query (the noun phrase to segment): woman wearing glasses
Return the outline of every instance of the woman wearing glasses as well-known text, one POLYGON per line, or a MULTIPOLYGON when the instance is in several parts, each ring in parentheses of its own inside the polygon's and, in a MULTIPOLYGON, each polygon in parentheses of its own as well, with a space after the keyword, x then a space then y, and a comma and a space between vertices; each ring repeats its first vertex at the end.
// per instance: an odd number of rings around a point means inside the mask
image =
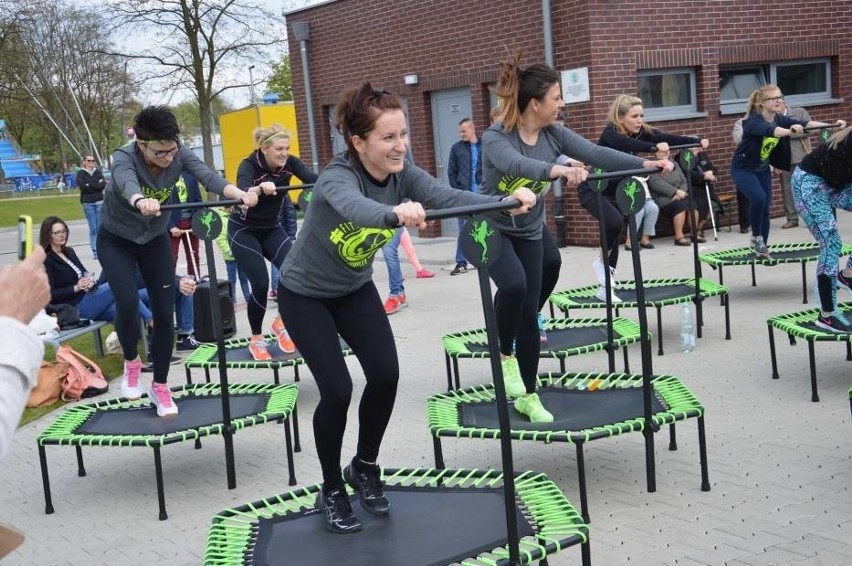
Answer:
MULTIPOLYGON (((795 120, 783 114, 784 98, 777 85, 767 84, 751 93, 747 108, 747 116, 742 122, 743 133, 742 140, 737 146, 732 159, 731 174, 738 190, 745 194, 750 202, 748 215, 752 233, 751 240, 756 259, 771 259, 767 246, 770 225, 769 213, 772 199, 772 182, 770 166, 785 170, 790 170, 791 154, 789 139, 791 134, 801 133, 805 127, 828 126, 824 122, 795 120)), ((838 124, 845 123, 839 119, 838 124)))
POLYGON ((80 191, 80 199, 89 228, 89 236, 93 259, 98 260, 97 245, 96 239, 99 229, 100 215, 103 202, 103 193, 106 186, 106 182, 102 173, 96 166, 95 158, 91 155, 86 155, 83 160, 82 168, 78 172, 76 176, 76 184, 80 191))
POLYGON ((350 505, 344 481, 357 492, 364 510, 377 516, 389 513, 390 504, 383 492, 377 458, 394 405, 399 375, 399 364, 393 334, 379 294, 372 280, 372 265, 375 255, 394 235, 396 228, 387 225, 389 215, 395 218, 394 225, 423 227, 425 218, 424 205, 434 208, 497 202, 512 195, 523 203, 511 213, 525 213, 537 200, 526 187, 495 197, 457 190, 442 184, 406 159, 409 142, 405 116, 400 99, 391 93, 374 90, 369 83, 347 91, 335 109, 335 122, 347 145, 347 150, 333 158, 319 175, 300 235, 284 261, 278 288, 279 309, 297 346, 318 385, 320 397, 313 419, 315 441, 323 475, 322 488, 316 499, 329 531, 336 533, 353 533, 363 528, 350 505), (353 386, 340 346, 338 335, 344 339, 360 361, 366 380, 359 411, 359 430, 356 454, 349 465, 341 472, 342 443, 353 386))
POLYGON ((244 191, 231 184, 211 169, 190 150, 179 144, 180 130, 174 114, 166 106, 152 106, 143 109, 134 119, 135 140, 114 151, 112 181, 105 194, 98 240, 98 250, 104 273, 116 298, 115 329, 122 347, 125 361, 121 387, 122 395, 129 399, 138 399, 143 391, 140 382, 141 363, 136 350, 139 337, 138 306, 135 277, 138 268, 147 287, 153 317, 154 329, 151 341, 154 381, 149 390, 149 396, 156 407, 159 416, 175 416, 178 411, 167 385, 168 370, 174 345, 173 317, 175 298, 175 272, 167 229, 170 215, 160 213, 160 204, 170 201, 178 180, 184 171, 191 172, 208 191, 233 199, 239 199, 248 207, 256 205, 260 188, 254 187, 244 191))

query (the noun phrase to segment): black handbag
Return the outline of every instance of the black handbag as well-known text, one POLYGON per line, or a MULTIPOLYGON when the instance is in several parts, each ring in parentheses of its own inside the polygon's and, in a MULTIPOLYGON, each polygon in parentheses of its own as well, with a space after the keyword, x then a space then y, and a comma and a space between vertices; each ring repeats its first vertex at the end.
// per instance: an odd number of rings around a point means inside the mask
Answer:
POLYGON ((90 319, 81 318, 78 309, 73 305, 65 303, 66 304, 55 304, 45 306, 45 312, 49 315, 56 316, 58 325, 61 331, 85 327, 91 323, 90 319))

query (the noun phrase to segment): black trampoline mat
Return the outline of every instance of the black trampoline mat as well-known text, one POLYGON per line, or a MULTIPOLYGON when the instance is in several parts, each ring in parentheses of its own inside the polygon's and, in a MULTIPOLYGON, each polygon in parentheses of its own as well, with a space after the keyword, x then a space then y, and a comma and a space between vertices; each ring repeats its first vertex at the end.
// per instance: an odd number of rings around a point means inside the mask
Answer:
MULTIPOLYGON (((505 506, 502 488, 420 488, 389 486, 385 488, 392 506, 389 515, 377 517, 363 510, 356 496, 353 500, 353 509, 364 527, 361 532, 346 535, 332 534, 326 530, 322 516, 315 509, 306 513, 259 520, 258 538, 250 564, 254 566, 315 565, 378 566, 398 566, 406 564, 429 565, 443 565, 460 561, 507 544, 505 506)), ((533 535, 533 528, 516 508, 519 537, 533 535)))
MULTIPOLYGON (((592 326, 546 330, 547 343, 541 345, 541 352, 545 353, 552 352, 558 352, 598 344, 607 340, 607 328, 606 324, 592 326)), ((466 344, 470 352, 477 353, 488 352, 488 345, 478 342, 472 342, 466 344)), ((614 338, 620 338, 619 333, 614 330, 614 338)))
MULTIPOLYGON (((180 413, 175 417, 159 418, 153 405, 136 408, 123 408, 96 412, 76 430, 74 434, 147 436, 165 435, 184 430, 194 429, 223 422, 221 395, 199 397, 190 396, 175 400, 180 413)), ((268 393, 230 395, 231 419, 237 419, 264 412, 269 397, 268 393)))
MULTIPOLYGON (((663 301, 694 295, 695 291, 695 286, 691 284, 675 283, 671 284, 666 284, 647 286, 644 287, 644 297, 646 303, 650 302, 663 301)), ((616 288, 615 291, 618 297, 624 302, 629 303, 633 303, 637 302, 637 293, 635 288, 616 288)), ((581 304, 601 303, 604 302, 595 297, 579 297, 571 296, 570 299, 576 303, 581 304)), ((618 307, 618 304, 614 304, 613 307, 618 307)))
MULTIPOLYGON (((644 416, 643 393, 642 388, 618 388, 592 391, 560 388, 556 387, 540 387, 538 393, 544 407, 554 415, 554 423, 530 423, 525 416, 510 408, 510 429, 515 430, 560 431, 576 431, 609 425, 644 416)), ((489 402, 467 403, 460 404, 459 414, 461 427, 488 429, 499 429, 498 415, 495 401, 489 402)), ((667 408, 658 400, 656 395, 652 395, 652 413, 663 412, 667 408)))
MULTIPOLYGON (((262 361, 256 361, 249 352, 248 345, 226 348, 226 362, 251 362, 260 365, 271 362, 287 362, 300 359, 301 355, 297 348, 294 353, 285 353, 280 349, 276 340, 272 340, 267 342, 268 353, 272 356, 272 360, 262 361)), ((208 361, 214 363, 218 361, 218 352, 213 352, 208 361)), ((340 346, 343 351, 349 348, 343 338, 339 338, 340 346)))
POLYGON ((815 246, 811 248, 784 250, 774 250, 770 247, 769 251, 772 257, 772 260, 755 260, 754 251, 749 249, 737 254, 732 254, 714 258, 718 261, 723 262, 740 262, 745 261, 750 262, 754 260, 758 263, 771 263, 777 261, 813 261, 819 258, 819 248, 815 246))

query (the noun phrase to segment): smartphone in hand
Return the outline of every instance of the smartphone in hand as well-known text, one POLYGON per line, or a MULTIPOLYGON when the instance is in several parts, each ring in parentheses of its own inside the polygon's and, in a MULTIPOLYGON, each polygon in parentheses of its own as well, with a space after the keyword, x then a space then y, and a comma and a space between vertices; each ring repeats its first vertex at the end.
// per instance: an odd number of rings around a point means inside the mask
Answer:
POLYGON ((33 249, 32 228, 32 217, 27 215, 21 215, 18 219, 18 256, 19 260, 23 260, 31 254, 33 249))

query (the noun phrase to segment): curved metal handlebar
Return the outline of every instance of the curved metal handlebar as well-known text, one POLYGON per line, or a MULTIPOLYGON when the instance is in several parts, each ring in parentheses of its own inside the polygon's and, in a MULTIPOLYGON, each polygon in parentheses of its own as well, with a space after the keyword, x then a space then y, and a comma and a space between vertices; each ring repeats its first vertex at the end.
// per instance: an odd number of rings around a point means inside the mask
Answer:
POLYGON ((817 126, 805 127, 804 126, 803 131, 812 131, 838 128, 841 126, 837 124, 830 124, 832 125, 821 126, 817 126))
MULTIPOLYGON (((522 204, 518 199, 510 198, 497 202, 462 206, 443 209, 438 209, 426 211, 426 216, 425 220, 439 220, 448 218, 470 216, 486 213, 513 209, 518 207, 522 204)), ((399 226, 398 218, 394 212, 389 212, 385 218, 385 224, 389 227, 394 227, 399 226)))
POLYGON ((657 168, 648 168, 646 169, 625 170, 623 171, 608 172, 593 174, 589 174, 586 180, 591 181, 616 178, 620 178, 637 175, 647 175, 659 173, 662 171, 657 168))

